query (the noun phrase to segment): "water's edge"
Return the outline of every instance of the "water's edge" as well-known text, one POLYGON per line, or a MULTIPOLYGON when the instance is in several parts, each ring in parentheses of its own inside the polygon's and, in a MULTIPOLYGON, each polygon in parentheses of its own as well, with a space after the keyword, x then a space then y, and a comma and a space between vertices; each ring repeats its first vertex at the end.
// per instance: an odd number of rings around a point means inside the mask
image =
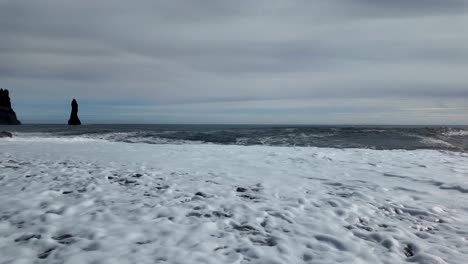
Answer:
POLYGON ((295 146, 345 148, 394 149, 404 149, 408 150, 423 149, 429 149, 459 151, 468 151, 468 127, 429 127, 407 126, 392 127, 388 126, 268 126, 238 125, 89 125, 73 127, 60 125, 24 125, 22 126, 0 126, 0 131, 11 131, 15 137, 40 138, 58 137, 63 138, 86 138, 106 140, 116 142, 158 144, 203 144, 240 145, 295 146))

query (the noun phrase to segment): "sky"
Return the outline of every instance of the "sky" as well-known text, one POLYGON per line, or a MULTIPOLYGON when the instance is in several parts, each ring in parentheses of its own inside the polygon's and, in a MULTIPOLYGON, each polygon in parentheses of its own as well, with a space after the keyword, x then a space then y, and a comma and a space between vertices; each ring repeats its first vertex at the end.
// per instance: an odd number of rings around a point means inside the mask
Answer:
POLYGON ((241 0, 231 1, 209 0, 190 1, 174 0, 98 0, 0 0, 0 87, 9 89, 18 118, 24 123, 66 123, 69 117, 71 99, 76 98, 79 104, 79 114, 83 123, 131 123, 252 124, 335 124, 468 125, 468 0, 241 0))

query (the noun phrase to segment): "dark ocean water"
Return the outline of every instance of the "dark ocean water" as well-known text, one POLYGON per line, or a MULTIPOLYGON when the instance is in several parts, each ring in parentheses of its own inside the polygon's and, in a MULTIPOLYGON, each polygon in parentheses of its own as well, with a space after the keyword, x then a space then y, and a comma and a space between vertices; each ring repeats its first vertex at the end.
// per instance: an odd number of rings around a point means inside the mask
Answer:
POLYGON ((17 137, 81 137, 129 143, 171 144, 209 143, 214 144, 237 145, 302 146, 345 148, 398 149, 430 149, 464 151, 468 150, 468 127, 431 127, 401 126, 397 127, 387 126, 280 126, 224 125, 87 125, 72 127, 61 125, 23 125, 21 126, 0 126, 0 131, 10 131, 17 137))

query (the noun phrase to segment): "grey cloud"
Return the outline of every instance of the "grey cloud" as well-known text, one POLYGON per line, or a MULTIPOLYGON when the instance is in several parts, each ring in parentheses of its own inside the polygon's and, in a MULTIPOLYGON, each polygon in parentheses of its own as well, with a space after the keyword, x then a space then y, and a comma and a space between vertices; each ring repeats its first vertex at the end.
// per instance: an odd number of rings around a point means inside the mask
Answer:
POLYGON ((113 100, 153 101, 157 103, 172 102, 199 102, 304 98, 336 98, 336 102, 345 98, 421 97, 426 96, 446 98, 468 97, 468 80, 463 76, 468 69, 468 35, 462 34, 468 21, 467 1, 453 0, 442 1, 430 0, 409 1, 359 0, 300 0, 218 1, 214 0, 192 1, 71 1, 67 0, 21 1, 4 0, 0 4, 0 77, 3 86, 14 90, 24 98, 43 96, 44 92, 53 96, 65 97, 70 94, 87 98, 102 98, 113 100))
POLYGON ((370 10, 386 12, 398 12, 398 14, 404 13, 423 14, 452 13, 456 13, 465 11, 468 6, 467 2, 463 0, 448 0, 444 1, 436 0, 394 0, 390 1, 382 0, 353 0, 349 1, 346 1, 348 6, 353 6, 357 9, 358 8, 362 8, 366 10, 370 10))

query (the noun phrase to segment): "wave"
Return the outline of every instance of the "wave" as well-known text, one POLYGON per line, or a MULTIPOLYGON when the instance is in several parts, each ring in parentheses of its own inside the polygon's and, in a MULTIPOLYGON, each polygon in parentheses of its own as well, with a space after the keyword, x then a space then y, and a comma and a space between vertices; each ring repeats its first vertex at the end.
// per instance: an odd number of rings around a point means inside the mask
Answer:
POLYGON ((103 141, 96 138, 87 137, 81 136, 58 136, 53 134, 45 133, 13 133, 13 137, 11 138, 5 138, 4 140, 10 141, 15 142, 13 141, 32 142, 84 142, 103 141))
POLYGON ((420 139, 421 143, 429 146, 433 146, 435 147, 440 146, 444 146, 450 148, 454 148, 456 147, 452 144, 441 139, 434 138, 430 137, 418 136, 420 139))
POLYGON ((77 128, 59 126, 29 127, 25 126, 17 131, 13 131, 14 136, 26 140, 61 140, 77 142, 91 140, 103 140, 113 142, 154 144, 209 144, 232 145, 246 145, 289 146, 348 148, 388 149, 425 149, 458 150, 464 151, 468 150, 468 130, 461 128, 433 127, 380 127, 376 128, 370 127, 292 127, 242 126, 231 127, 209 126, 84 126, 77 128))
POLYGON ((450 137, 457 136, 468 136, 468 130, 450 130, 448 131, 443 133, 443 135, 450 137))

